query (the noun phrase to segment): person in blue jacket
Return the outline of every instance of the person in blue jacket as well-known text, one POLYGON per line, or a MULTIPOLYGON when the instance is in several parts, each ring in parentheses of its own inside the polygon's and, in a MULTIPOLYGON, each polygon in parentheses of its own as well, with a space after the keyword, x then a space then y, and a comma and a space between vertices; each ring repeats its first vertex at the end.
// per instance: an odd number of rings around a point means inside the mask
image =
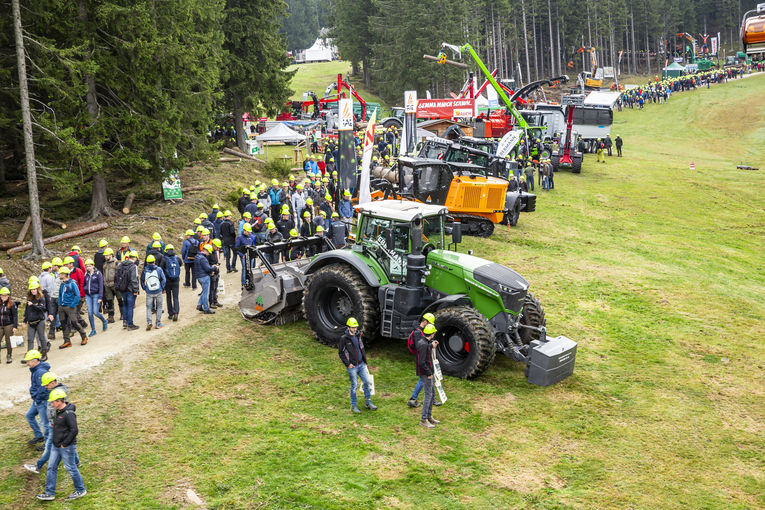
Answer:
POLYGON ((155 326, 157 330, 163 327, 161 320, 163 309, 163 295, 166 285, 166 277, 164 272, 160 267, 155 264, 156 260, 153 255, 149 255, 146 259, 146 263, 141 274, 140 284, 146 294, 146 300, 145 304, 147 323, 146 329, 151 331, 152 325, 152 310, 156 310, 156 321, 155 326))
POLYGON ((193 246, 198 252, 198 241, 195 239, 193 230, 188 229, 185 233, 185 239, 182 244, 181 255, 182 262, 185 266, 185 278, 183 286, 186 287, 192 287, 192 289, 196 289, 196 280, 193 269, 195 253, 192 249, 193 246))
POLYGON ((65 266, 60 268, 59 275, 62 282, 59 291, 58 306, 60 323, 61 321, 64 340, 63 344, 59 346, 59 349, 67 348, 72 346, 70 339, 71 329, 74 328, 81 335, 81 345, 86 345, 88 340, 84 329, 79 323, 79 317, 77 313, 77 307, 80 301, 81 297, 77 283, 69 277, 70 269, 65 266))
POLYGON ((245 257, 244 253, 240 252, 240 247, 245 246, 250 246, 254 245, 254 238, 252 234, 252 227, 249 223, 245 223, 243 227, 242 232, 236 239, 234 248, 239 255, 242 269, 241 274, 241 285, 245 286, 245 273, 246 269, 245 262, 245 257))
POLYGON ((343 199, 339 202, 338 212, 341 219, 347 222, 353 217, 353 209, 351 201, 351 195, 350 191, 346 190, 343 193, 343 199))
POLYGON ((102 273, 95 267, 93 260, 88 259, 85 261, 86 271, 84 278, 84 287, 89 321, 91 328, 90 337, 96 335, 94 316, 98 318, 102 321, 102 330, 106 332, 108 323, 106 318, 99 311, 104 295, 104 281, 102 273))
POLYGON ((215 222, 218 217, 219 209, 219 204, 215 203, 211 212, 209 213, 207 217, 210 222, 215 222))
POLYGON ((41 362, 42 354, 36 350, 29 350, 24 357, 31 374, 30 396, 33 402, 25 416, 32 430, 34 435, 33 439, 29 440, 28 444, 33 445, 44 442, 48 433, 50 433, 47 411, 47 403, 49 392, 41 383, 41 379, 42 375, 50 370, 50 364, 46 362, 41 362), (35 417, 39 415, 40 419, 40 424, 39 426, 35 417))
POLYGON ((211 275, 217 272, 217 268, 209 263, 208 256, 212 253, 213 249, 212 244, 206 244, 201 252, 196 255, 194 263, 198 281, 202 287, 197 309, 206 314, 214 314, 215 310, 210 310, 209 305, 210 285, 211 275))

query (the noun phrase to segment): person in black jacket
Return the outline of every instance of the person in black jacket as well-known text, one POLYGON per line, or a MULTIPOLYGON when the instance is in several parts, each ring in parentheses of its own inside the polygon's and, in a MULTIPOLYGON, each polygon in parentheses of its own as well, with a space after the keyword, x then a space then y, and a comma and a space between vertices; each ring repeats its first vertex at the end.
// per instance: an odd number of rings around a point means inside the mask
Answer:
POLYGON ((237 227, 233 222, 231 212, 227 209, 224 213, 224 220, 220 227, 220 238, 222 242, 224 254, 226 261, 226 267, 227 273, 236 272, 236 266, 237 256, 234 248, 237 235, 237 227))
POLYGON ((417 345, 417 358, 416 371, 423 385, 424 393, 420 425, 427 428, 432 428, 440 422, 432 418, 432 408, 435 397, 435 393, 433 377, 434 372, 433 363, 433 352, 439 342, 434 340, 436 329, 433 324, 427 324, 423 330, 423 335, 417 345))
POLYGON ((0 341, 5 338, 7 353, 7 363, 12 363, 12 347, 11 336, 15 335, 18 329, 18 308, 16 303, 11 300, 10 291, 8 287, 0 287, 0 341))
POLYGON ((35 338, 37 340, 38 348, 42 356, 40 361, 47 361, 48 344, 49 345, 46 334, 46 319, 53 320, 48 297, 41 291, 40 284, 36 281, 29 282, 29 291, 27 297, 27 304, 24 311, 23 321, 27 326, 27 337, 28 351, 33 350, 35 345, 35 338))
POLYGON ((66 402, 66 393, 63 389, 57 388, 50 392, 48 401, 55 411, 55 417, 52 428, 53 432, 52 449, 48 464, 48 468, 46 478, 45 493, 37 495, 37 499, 48 501, 55 500, 58 466, 62 460, 73 481, 74 492, 66 499, 70 500, 77 499, 87 494, 82 477, 76 465, 76 440, 79 431, 75 412, 76 405, 66 402))
POLYGON ((360 332, 358 330, 359 323, 355 318, 351 317, 346 322, 347 328, 340 340, 338 346, 338 353, 341 360, 346 366, 350 381, 350 392, 351 410, 355 413, 360 413, 357 404, 356 392, 358 387, 357 377, 361 377, 363 386, 365 401, 365 407, 370 410, 376 410, 377 408, 371 401, 369 374, 366 362, 366 357, 363 343, 360 332))

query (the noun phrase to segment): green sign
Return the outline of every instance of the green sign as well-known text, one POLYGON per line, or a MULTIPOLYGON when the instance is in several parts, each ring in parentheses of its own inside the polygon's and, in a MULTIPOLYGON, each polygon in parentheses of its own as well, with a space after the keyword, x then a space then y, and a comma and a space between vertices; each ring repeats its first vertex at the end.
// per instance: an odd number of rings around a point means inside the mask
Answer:
POLYGON ((182 199, 182 194, 180 178, 177 174, 171 174, 162 182, 163 197, 165 200, 178 199, 182 199))

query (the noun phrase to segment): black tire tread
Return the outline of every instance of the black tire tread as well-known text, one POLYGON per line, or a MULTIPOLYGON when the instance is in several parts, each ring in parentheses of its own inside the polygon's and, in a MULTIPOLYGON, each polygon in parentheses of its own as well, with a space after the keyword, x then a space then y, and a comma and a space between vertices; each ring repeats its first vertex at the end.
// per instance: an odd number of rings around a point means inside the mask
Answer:
POLYGON ((495 357, 496 353, 496 344, 494 339, 492 330, 484 316, 472 307, 463 305, 443 308, 436 312, 436 324, 445 316, 456 315, 469 324, 473 333, 473 337, 478 347, 480 354, 476 363, 463 372, 459 373, 449 370, 447 366, 442 363, 443 372, 448 375, 468 379, 476 377, 488 369, 495 357))
MULTIPOLYGON (((521 324, 530 325, 536 327, 546 326, 546 319, 544 310, 538 300, 530 292, 525 296, 522 312, 521 324)), ((522 342, 525 346, 532 341, 538 339, 540 335, 538 332, 524 328, 521 328, 519 332, 522 342)))
MULTIPOLYGON (((361 296, 361 313, 356 318, 359 322, 362 336, 366 345, 370 344, 378 337, 379 309, 375 289, 369 286, 355 269, 346 264, 332 264, 321 268, 311 275, 307 283, 303 296, 303 312, 310 328, 313 315, 308 311, 313 305, 308 302, 311 295, 311 287, 317 280, 320 284, 324 275, 331 274, 342 279, 361 296)), ((313 334, 320 343, 333 347, 337 347, 337 340, 322 336, 311 326, 313 334)))

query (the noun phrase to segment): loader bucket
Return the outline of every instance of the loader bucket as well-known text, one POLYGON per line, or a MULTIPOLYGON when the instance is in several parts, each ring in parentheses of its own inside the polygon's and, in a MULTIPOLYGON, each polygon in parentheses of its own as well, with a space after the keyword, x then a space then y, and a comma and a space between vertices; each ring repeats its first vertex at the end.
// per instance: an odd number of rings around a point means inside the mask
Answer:
POLYGON ((240 310, 244 318, 257 321, 263 324, 273 324, 280 325, 299 320, 302 316, 302 296, 306 277, 303 273, 303 268, 309 264, 311 259, 306 257, 291 261, 272 263, 271 260, 278 260, 282 253, 288 253, 294 246, 311 250, 321 247, 335 249, 330 240, 323 237, 311 237, 277 243, 243 247, 245 258, 245 267, 251 267, 246 276, 246 281, 239 304, 240 310))

